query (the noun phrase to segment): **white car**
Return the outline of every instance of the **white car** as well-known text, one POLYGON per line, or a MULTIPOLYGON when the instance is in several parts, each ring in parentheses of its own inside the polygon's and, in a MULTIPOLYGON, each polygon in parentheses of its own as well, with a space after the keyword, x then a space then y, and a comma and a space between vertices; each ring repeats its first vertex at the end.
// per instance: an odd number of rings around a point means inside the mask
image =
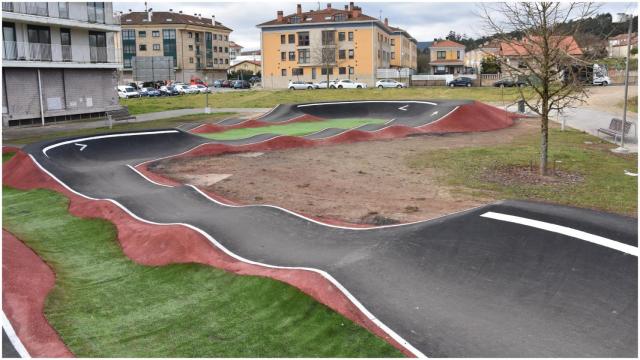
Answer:
POLYGON ((288 85, 288 89, 293 90, 304 90, 306 89, 311 90, 319 88, 319 85, 311 82, 297 81, 290 81, 288 85))
POLYGON ((345 88, 346 89, 367 88, 366 84, 352 81, 352 80, 344 79, 340 80, 339 80, 329 86, 334 89, 336 88, 339 89, 345 88))
POLYGON ((392 79, 381 79, 377 81, 375 85, 376 87, 381 89, 386 88, 405 88, 407 87, 405 83, 402 83, 392 79))
POLYGON ((611 83, 611 79, 607 75, 597 74, 594 73, 593 81, 593 85, 597 85, 606 86, 610 84, 611 83))
POLYGON ((119 86, 117 87, 118 91, 118 96, 121 98, 126 98, 124 99, 132 98, 136 98, 140 97, 140 94, 133 87, 129 86, 119 86))
POLYGON ((331 80, 328 82, 325 80, 318 82, 318 88, 322 89, 326 89, 331 87, 331 85, 335 84, 336 80, 331 80))
POLYGON ((195 93, 211 93, 211 91, 208 87, 201 84, 198 84, 194 85, 190 85, 189 88, 196 91, 193 92, 195 93))
POLYGON ((192 88, 188 85, 183 84, 179 85, 176 85, 175 87, 177 91, 181 94, 190 94, 199 93, 199 90, 192 88))

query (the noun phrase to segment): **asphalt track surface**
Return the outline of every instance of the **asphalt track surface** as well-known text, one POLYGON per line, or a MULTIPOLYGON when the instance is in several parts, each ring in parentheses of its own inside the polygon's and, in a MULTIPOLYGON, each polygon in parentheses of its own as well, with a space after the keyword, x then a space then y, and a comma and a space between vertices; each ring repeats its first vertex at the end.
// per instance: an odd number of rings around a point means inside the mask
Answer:
MULTIPOLYGON (((164 186, 151 182, 131 167, 144 162, 185 152, 204 143, 245 144, 268 140, 269 134, 237 141, 213 141, 174 129, 59 140, 29 145, 24 149, 40 167, 75 192, 95 199, 112 199, 138 218, 157 223, 182 223, 200 229, 228 251, 244 259, 273 266, 321 270, 336 281, 414 354, 441 357, 637 357, 637 220, 601 212, 529 202, 505 201, 422 222, 366 229, 350 228, 322 224, 277 207, 265 206, 229 206, 217 202, 191 186, 164 186)), ((278 107, 258 120, 276 123, 307 115, 329 118, 362 116, 384 118, 409 126, 419 126, 438 120, 464 102, 432 103, 405 102, 412 111, 400 109, 402 102, 376 103, 353 106, 340 104, 278 107)), ((336 135, 331 129, 311 135, 317 137, 336 135)))

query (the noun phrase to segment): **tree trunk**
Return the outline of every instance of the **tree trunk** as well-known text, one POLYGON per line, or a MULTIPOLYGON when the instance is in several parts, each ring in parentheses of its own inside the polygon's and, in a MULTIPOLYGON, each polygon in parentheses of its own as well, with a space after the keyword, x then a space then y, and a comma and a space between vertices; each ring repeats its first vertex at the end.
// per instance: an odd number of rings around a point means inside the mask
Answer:
POLYGON ((540 160, 539 171, 541 176, 547 175, 547 170, 548 148, 548 121, 549 115, 548 108, 546 103, 543 99, 543 112, 541 120, 541 132, 540 155, 540 160))

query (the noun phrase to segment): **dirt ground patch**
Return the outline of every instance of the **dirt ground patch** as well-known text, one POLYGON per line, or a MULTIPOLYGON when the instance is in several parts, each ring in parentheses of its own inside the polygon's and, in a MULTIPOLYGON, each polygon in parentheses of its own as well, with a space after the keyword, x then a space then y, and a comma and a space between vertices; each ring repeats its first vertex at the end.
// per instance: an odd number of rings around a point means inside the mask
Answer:
POLYGON ((482 176, 485 181, 509 186, 516 185, 576 185, 583 181, 584 177, 579 174, 558 170, 550 169, 551 176, 543 176, 539 175, 537 166, 504 166, 502 167, 488 169, 482 176))
POLYGON ((495 200, 489 197, 478 197, 452 187, 440 185, 435 179, 437 170, 430 168, 417 171, 407 165, 406 157, 420 151, 435 149, 509 143, 519 136, 537 131, 537 120, 520 120, 512 127, 497 131, 481 133, 453 134, 442 136, 423 136, 381 141, 371 141, 322 147, 268 152, 256 157, 247 157, 236 154, 164 160, 150 167, 154 171, 181 182, 194 184, 243 204, 272 204, 318 217, 338 219, 355 223, 383 224, 414 221, 436 217, 477 206, 495 200), (211 183, 212 174, 233 174, 219 182, 211 183))
MULTIPOLYGON (((612 113, 621 113, 624 96, 624 86, 617 86, 597 87, 588 87, 588 92, 589 96, 585 105, 588 107, 612 113)), ((630 85, 628 96, 631 97, 639 95, 637 85, 630 85)))

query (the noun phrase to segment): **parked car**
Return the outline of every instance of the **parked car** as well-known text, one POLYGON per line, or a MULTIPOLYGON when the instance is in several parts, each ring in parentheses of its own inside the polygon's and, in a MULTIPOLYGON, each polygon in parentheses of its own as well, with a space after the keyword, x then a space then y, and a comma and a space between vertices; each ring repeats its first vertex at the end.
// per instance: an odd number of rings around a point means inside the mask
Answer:
POLYGON ((288 89, 293 90, 304 90, 306 89, 311 90, 316 89, 320 86, 317 84, 315 84, 311 82, 297 81, 290 81, 288 85, 288 89))
POLYGON ((126 98, 124 99, 133 98, 138 98, 141 96, 140 95, 133 87, 129 86, 118 86, 118 96, 121 98, 126 98))
POLYGON ((495 82, 493 85, 495 87, 520 87, 527 86, 526 82, 522 80, 515 80, 506 78, 495 82))
POLYGON ((216 88, 221 88, 222 86, 222 80, 215 80, 213 83, 213 87, 216 88))
POLYGON ((594 73, 593 81, 593 85, 607 86, 608 85, 611 83, 611 80, 609 76, 601 74, 596 74, 594 73))
POLYGON ((251 88, 251 84, 246 80, 236 80, 233 85, 233 88, 236 89, 249 89, 251 88))
POLYGON ((335 80, 331 80, 328 82, 325 80, 318 82, 318 88, 322 89, 326 89, 331 87, 331 85, 335 84, 336 81, 335 80))
POLYGON ((141 92, 143 89, 146 95, 144 96, 154 97, 161 96, 161 92, 158 90, 154 88, 150 87, 146 87, 141 89, 141 92))
POLYGON ((249 79, 249 83, 250 82, 253 84, 261 82, 261 77, 257 76, 253 76, 249 79))
POLYGON ((175 87, 177 91, 181 94, 192 94, 200 92, 196 89, 191 88, 189 85, 182 84, 180 85, 176 85, 175 87))
POLYGON ((352 80, 347 79, 343 79, 337 81, 333 84, 330 85, 330 87, 335 89, 336 88, 340 89, 344 88, 349 89, 362 88, 366 88, 367 86, 366 84, 352 81, 352 80))
POLYGON ((221 87, 224 88, 231 88, 232 86, 230 81, 228 80, 223 80, 221 84, 221 87))
POLYGON ((201 84, 197 84, 195 85, 191 85, 190 88, 191 89, 195 90, 195 93, 211 93, 211 90, 206 86, 201 84))
POLYGON ((386 88, 405 88, 407 87, 405 83, 402 83, 392 79, 381 79, 377 81, 375 85, 376 87, 381 89, 386 88))
POLYGON ((180 94, 178 90, 173 86, 161 86, 159 90, 161 94, 161 95, 168 96, 173 96, 178 95, 180 94))
POLYGON ((471 87, 472 85, 472 79, 467 77, 460 77, 453 80, 448 83, 448 86, 453 87, 462 86, 467 87, 471 87))

